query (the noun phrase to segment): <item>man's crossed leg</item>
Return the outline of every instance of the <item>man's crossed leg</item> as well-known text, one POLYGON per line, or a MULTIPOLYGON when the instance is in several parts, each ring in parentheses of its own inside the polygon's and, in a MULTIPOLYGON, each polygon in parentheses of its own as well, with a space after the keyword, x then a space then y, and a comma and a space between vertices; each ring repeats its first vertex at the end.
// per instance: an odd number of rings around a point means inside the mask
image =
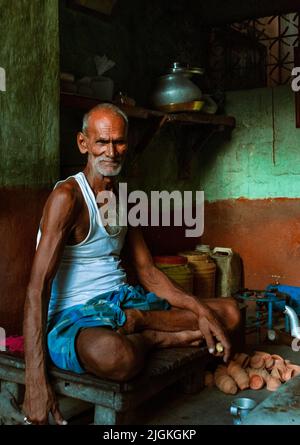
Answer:
MULTIPOLYGON (((137 375, 143 368, 148 352, 154 348, 182 347, 187 346, 196 346, 207 337, 200 329, 198 317, 191 311, 172 308, 168 311, 142 311, 134 309, 125 310, 127 320, 124 326, 117 331, 99 327, 87 328, 80 331, 76 340, 77 355, 84 369, 100 377, 120 381, 126 381, 137 375)), ((227 332, 233 331, 240 323, 240 313, 237 303, 230 298, 216 299, 202 300, 207 306, 215 312, 227 332)))

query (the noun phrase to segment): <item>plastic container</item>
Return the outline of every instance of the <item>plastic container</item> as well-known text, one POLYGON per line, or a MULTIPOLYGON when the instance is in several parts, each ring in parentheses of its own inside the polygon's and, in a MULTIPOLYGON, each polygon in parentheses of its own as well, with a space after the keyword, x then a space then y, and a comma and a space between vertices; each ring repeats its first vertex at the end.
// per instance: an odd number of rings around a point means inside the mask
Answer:
POLYGON ((241 278, 242 274, 241 267, 241 260, 238 254, 234 252, 231 248, 221 247, 215 247, 212 252, 212 257, 215 262, 217 267, 216 280, 216 297, 230 297, 241 289, 241 278))
POLYGON ((189 251, 180 253, 180 255, 185 256, 187 259, 189 264, 192 266, 194 274, 194 295, 198 297, 199 299, 204 298, 215 298, 215 287, 216 265, 209 255, 195 250, 196 251, 189 251))
POLYGON ((153 259, 155 263, 156 267, 163 271, 167 276, 173 280, 187 292, 189 293, 193 293, 193 272, 190 267, 186 258, 181 256, 155 256, 153 259))

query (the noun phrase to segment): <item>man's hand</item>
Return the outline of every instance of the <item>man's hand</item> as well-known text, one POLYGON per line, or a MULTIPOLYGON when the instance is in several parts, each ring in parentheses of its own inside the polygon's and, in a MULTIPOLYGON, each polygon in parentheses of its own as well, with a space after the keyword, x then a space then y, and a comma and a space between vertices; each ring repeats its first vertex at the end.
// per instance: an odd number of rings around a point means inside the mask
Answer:
POLYGON ((49 423, 49 413, 51 413, 57 425, 67 425, 67 422, 63 419, 62 415, 59 410, 58 405, 55 394, 49 383, 47 382, 40 383, 36 382, 31 382, 26 384, 26 389, 25 396, 23 404, 23 410, 24 414, 29 422, 35 425, 44 425, 49 423))
POLYGON ((224 362, 227 362, 230 356, 231 350, 231 345, 229 339, 225 333, 223 328, 214 311, 213 311, 204 303, 199 303, 198 316, 199 314, 199 328, 203 335, 206 341, 209 352, 218 355, 223 355, 224 362), (217 339, 222 345, 225 351, 219 354, 216 350, 216 343, 215 339, 217 339))

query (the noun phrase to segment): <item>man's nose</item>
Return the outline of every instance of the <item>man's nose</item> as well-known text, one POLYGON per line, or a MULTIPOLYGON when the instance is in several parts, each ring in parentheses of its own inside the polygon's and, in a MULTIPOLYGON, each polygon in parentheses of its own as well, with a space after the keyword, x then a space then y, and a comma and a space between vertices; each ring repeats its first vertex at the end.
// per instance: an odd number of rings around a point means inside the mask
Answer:
POLYGON ((116 156, 116 152, 115 143, 114 145, 113 141, 110 141, 107 145, 106 153, 108 157, 114 158, 116 156))

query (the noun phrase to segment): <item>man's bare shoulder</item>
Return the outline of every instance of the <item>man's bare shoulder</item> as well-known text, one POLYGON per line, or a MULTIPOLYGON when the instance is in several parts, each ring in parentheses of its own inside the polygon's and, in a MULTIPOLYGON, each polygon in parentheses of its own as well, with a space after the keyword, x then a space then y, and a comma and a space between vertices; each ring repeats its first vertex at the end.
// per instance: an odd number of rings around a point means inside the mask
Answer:
POLYGON ((77 213, 81 207, 82 203, 82 195, 79 188, 78 184, 75 179, 71 178, 57 185, 57 186, 50 194, 45 205, 43 215, 43 219, 49 215, 56 216, 63 219, 68 218, 77 213))
POLYGON ((58 184, 50 194, 48 198, 55 202, 64 204, 75 205, 77 201, 81 200, 82 195, 80 191, 80 188, 76 180, 71 178, 58 184))
POLYGON ((77 182, 74 178, 69 178, 69 179, 58 184, 55 189, 51 192, 50 196, 53 195, 53 199, 62 200, 68 200, 72 201, 81 198, 81 195, 80 188, 77 182))

